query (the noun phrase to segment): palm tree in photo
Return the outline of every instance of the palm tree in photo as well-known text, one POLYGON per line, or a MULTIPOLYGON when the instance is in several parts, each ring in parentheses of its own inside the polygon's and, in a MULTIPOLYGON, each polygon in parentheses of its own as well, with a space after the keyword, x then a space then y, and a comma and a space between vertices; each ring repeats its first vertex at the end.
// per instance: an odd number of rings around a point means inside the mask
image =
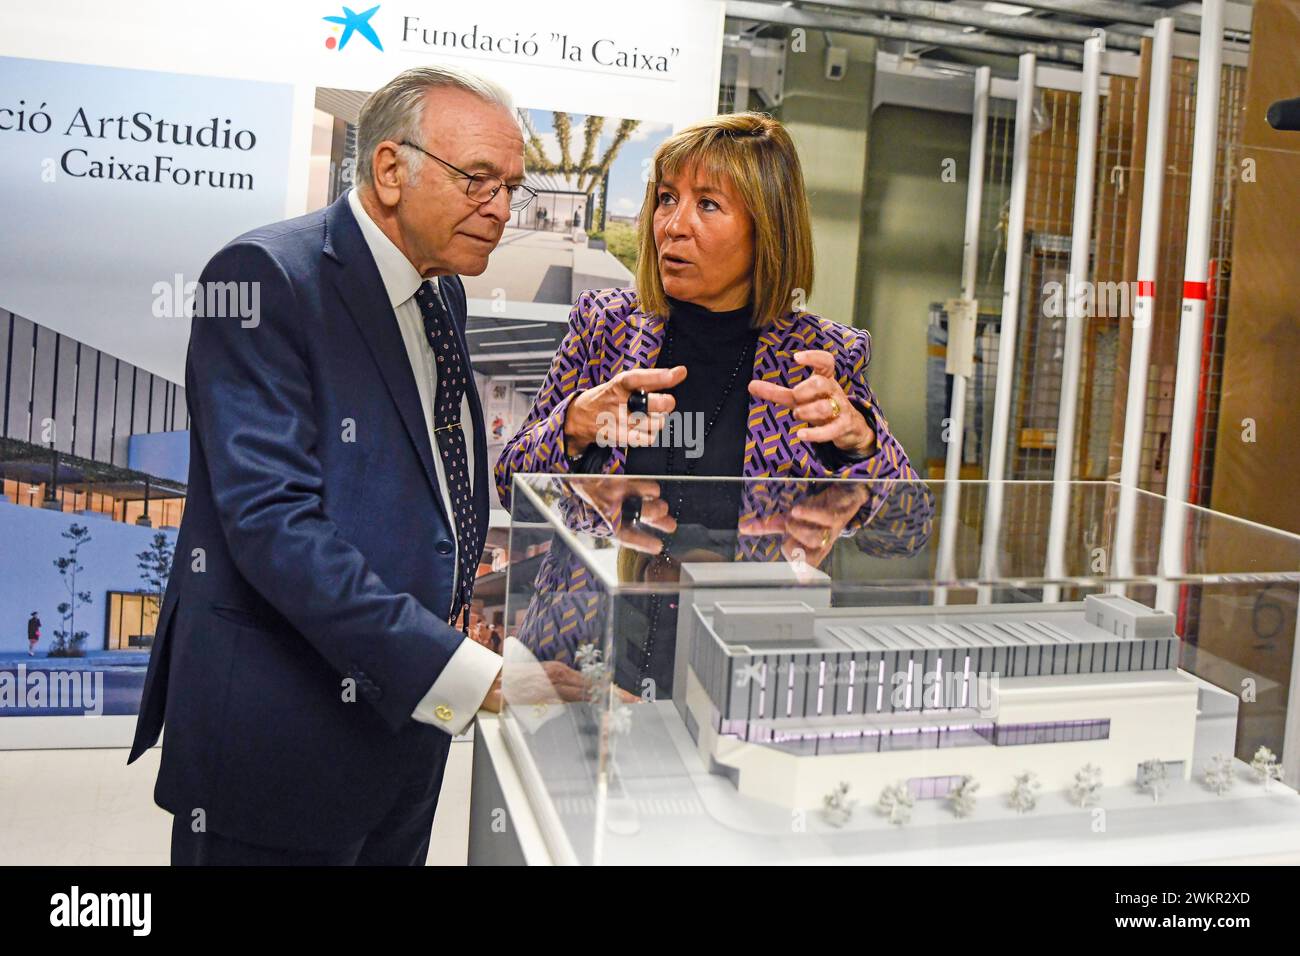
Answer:
POLYGON ((560 152, 558 160, 547 157, 545 145, 533 125, 528 111, 522 109, 519 114, 525 133, 525 158, 529 172, 540 174, 552 174, 572 179, 576 191, 584 193, 593 214, 593 222, 600 222, 604 215, 605 199, 602 188, 598 204, 593 206, 593 194, 600 188, 623 146, 639 126, 641 120, 621 119, 611 141, 598 159, 594 159, 606 118, 588 115, 583 122, 583 149, 576 163, 572 155, 573 134, 571 116, 566 112, 553 111, 553 125, 560 152))
POLYGON ((604 124, 604 117, 588 115, 584 122, 584 146, 582 155, 578 163, 579 168, 585 168, 589 167, 604 124))
POLYGON ((561 175, 567 175, 572 172, 573 167, 570 155, 570 145, 571 131, 569 114, 565 112, 553 112, 553 125, 560 151, 559 168, 561 175))

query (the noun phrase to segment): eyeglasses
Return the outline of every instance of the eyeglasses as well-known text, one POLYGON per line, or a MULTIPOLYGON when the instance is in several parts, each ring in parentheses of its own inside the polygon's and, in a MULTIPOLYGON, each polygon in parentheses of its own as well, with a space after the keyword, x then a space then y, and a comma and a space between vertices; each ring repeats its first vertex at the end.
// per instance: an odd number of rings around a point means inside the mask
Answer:
POLYGON ((438 157, 412 142, 403 139, 400 145, 411 147, 442 164, 468 180, 466 194, 470 199, 480 204, 485 204, 493 200, 503 186, 507 191, 510 209, 519 211, 527 207, 537 195, 533 189, 523 184, 507 185, 497 177, 479 173, 469 173, 438 157))

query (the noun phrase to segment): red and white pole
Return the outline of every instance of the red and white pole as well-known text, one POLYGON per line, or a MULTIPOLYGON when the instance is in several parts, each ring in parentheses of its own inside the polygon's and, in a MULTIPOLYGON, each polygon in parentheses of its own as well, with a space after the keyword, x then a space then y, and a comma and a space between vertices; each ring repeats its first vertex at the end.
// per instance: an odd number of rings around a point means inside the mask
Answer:
MULTIPOLYGON (((1174 20, 1167 17, 1156 21, 1152 46, 1136 292, 1133 302, 1133 319, 1120 477, 1119 502, 1116 523, 1114 575, 1122 579, 1134 574, 1134 540, 1140 470, 1146 414, 1155 290, 1159 253, 1174 20)), ((1123 585, 1111 589, 1123 593, 1123 585)))
MULTIPOLYGON (((1221 55, 1223 38, 1224 0, 1203 0, 1199 57, 1184 280, 1163 531, 1161 541, 1161 574, 1174 577, 1185 572, 1185 541, 1189 510, 1187 500, 1190 481, 1200 375, 1203 327, 1206 305, 1212 211, 1215 194, 1221 55)), ((1176 611, 1178 587, 1167 582, 1158 586, 1157 607, 1168 612, 1176 611)))

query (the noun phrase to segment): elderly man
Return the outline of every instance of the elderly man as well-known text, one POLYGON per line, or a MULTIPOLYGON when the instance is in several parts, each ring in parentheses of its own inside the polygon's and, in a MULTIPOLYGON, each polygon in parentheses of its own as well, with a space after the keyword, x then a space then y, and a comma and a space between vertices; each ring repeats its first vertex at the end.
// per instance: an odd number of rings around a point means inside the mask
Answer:
POLYGON ((172 574, 162 605, 130 761, 152 746, 167 723, 154 799, 173 814, 173 864, 423 864, 450 742, 480 708, 498 709, 500 657, 467 637, 472 582, 486 534, 490 477, 482 413, 465 344, 466 297, 459 275, 482 274, 512 212, 526 204, 522 135, 506 93, 477 77, 448 68, 407 70, 368 99, 359 119, 357 187, 322 211, 253 231, 231 242, 209 262, 200 283, 254 283, 261 311, 251 319, 207 314, 194 318, 186 374, 191 427, 189 491, 172 574))

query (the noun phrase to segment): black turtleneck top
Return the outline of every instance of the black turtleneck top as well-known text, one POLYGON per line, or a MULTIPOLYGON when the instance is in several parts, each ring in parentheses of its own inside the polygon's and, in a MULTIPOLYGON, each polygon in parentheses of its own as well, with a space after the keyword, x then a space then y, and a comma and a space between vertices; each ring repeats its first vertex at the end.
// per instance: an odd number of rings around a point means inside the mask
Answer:
MULTIPOLYGON (((626 474, 670 476, 659 484, 677 522, 677 531, 665 539, 665 553, 680 560, 701 560, 700 550, 710 551, 726 562, 734 559, 743 482, 697 483, 670 479, 685 476, 739 478, 743 473, 750 396, 748 392, 760 330, 751 327, 752 307, 714 312, 697 305, 670 298, 664 342, 656 364, 659 369, 686 365, 687 377, 668 393, 674 396, 679 441, 670 446, 662 430, 656 446, 627 448, 626 474), (690 431, 684 432, 683 416, 691 416, 690 431), (713 423, 705 438, 704 431, 711 418, 713 423)), ((649 678, 662 696, 671 696, 678 598, 657 593, 617 602, 615 682, 634 693, 644 693, 649 678)), ((813 446, 818 454, 835 463, 844 459, 831 443, 813 446)))
MULTIPOLYGON (((656 366, 663 369, 685 365, 687 378, 666 393, 674 396, 677 440, 670 446, 663 431, 655 446, 629 448, 626 455, 627 474, 685 476, 738 477, 742 475, 750 398, 748 391, 760 331, 752 327, 752 307, 716 312, 691 303, 671 298, 663 345, 656 366), (712 418, 713 423, 705 438, 705 430, 712 418)), ((684 488, 685 483, 674 483, 681 496, 680 507, 674 511, 679 523, 695 523, 710 528, 734 528, 740 499, 740 482, 726 485, 725 494, 717 494, 718 486, 710 486, 708 495, 693 494, 684 488)))

